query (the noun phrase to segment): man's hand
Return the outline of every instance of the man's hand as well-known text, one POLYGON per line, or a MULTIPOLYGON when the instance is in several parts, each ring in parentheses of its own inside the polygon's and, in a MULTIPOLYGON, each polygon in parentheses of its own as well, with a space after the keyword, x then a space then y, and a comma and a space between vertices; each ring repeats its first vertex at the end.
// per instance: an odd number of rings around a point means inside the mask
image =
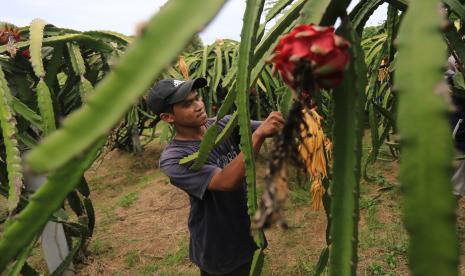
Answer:
POLYGON ((280 112, 275 111, 270 113, 266 120, 262 122, 260 126, 255 130, 254 134, 258 135, 262 138, 267 138, 272 136, 278 133, 283 127, 285 123, 285 121, 280 112))

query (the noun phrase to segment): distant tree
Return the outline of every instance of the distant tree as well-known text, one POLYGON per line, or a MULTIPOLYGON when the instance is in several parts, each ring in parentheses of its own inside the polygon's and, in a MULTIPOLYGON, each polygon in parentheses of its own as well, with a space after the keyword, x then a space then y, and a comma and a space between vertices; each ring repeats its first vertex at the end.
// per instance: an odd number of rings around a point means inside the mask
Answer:
POLYGON ((362 40, 368 38, 372 37, 375 35, 379 34, 380 30, 382 30, 384 25, 384 23, 376 26, 369 26, 364 28, 362 35, 362 40))
MULTIPOLYGON (((184 50, 184 52, 190 53, 196 50, 201 49, 204 47, 203 43, 199 35, 200 34, 195 34, 188 45, 186 47, 184 50)), ((145 30, 146 21, 142 21, 137 24, 136 23, 135 32, 135 36, 139 36, 143 34, 145 30)), ((135 37, 133 36, 132 36, 130 37, 135 37)))
POLYGON ((184 50, 186 52, 190 53, 203 48, 204 47, 203 42, 200 37, 199 34, 195 34, 192 39, 190 43, 188 44, 184 50))

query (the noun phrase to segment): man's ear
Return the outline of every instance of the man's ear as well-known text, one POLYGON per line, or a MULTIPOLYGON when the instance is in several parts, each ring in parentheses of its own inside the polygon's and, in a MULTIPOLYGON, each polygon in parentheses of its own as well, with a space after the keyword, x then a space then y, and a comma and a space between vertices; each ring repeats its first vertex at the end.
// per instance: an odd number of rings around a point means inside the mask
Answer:
POLYGON ((173 123, 174 121, 174 114, 170 113, 161 113, 159 116, 161 117, 159 118, 165 122, 169 123, 173 123))

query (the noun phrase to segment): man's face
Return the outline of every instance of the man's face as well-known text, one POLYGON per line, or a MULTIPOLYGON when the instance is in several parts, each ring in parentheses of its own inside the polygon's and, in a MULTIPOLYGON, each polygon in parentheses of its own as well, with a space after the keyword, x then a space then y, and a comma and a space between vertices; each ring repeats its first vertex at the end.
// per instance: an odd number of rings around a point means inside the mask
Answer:
POLYGON ((204 104, 200 97, 196 91, 192 91, 182 102, 177 103, 173 105, 172 123, 180 126, 187 127, 191 127, 195 128, 204 125, 207 121, 207 115, 205 111, 204 104))

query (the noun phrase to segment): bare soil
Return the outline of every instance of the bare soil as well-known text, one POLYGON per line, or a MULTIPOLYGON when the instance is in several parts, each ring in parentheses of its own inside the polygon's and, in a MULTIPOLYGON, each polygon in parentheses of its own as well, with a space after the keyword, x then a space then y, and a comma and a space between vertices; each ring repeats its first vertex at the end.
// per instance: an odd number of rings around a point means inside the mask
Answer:
MULTIPOLYGON (((95 204, 97 220, 95 235, 89 247, 91 254, 79 268, 79 273, 85 275, 140 275, 198 275, 198 269, 189 262, 187 250, 188 240, 187 219, 189 208, 188 198, 186 194, 170 184, 168 179, 158 169, 158 160, 162 146, 153 141, 146 148, 142 154, 138 155, 117 151, 112 152, 99 164, 95 165, 87 174, 92 190, 92 199, 95 204), (121 207, 121 201, 127 194, 137 193, 137 199, 128 207, 121 207)), ((377 182, 372 183, 362 182, 362 203, 361 216, 360 225, 359 274, 366 275, 402 275, 407 274, 405 251, 406 236, 399 220, 399 204, 397 200, 398 185, 396 177, 397 171, 397 160, 387 162, 379 162, 371 170, 376 172, 377 182)), ((310 197, 307 189, 294 184, 291 188, 291 197, 286 206, 286 219, 290 227, 287 231, 274 228, 265 232, 269 242, 263 275, 308 275, 313 273, 321 251, 326 247, 326 216, 324 211, 310 211, 310 197)), ((266 167, 266 153, 262 152, 257 164, 257 172, 258 186, 262 185, 266 167)))
MULTIPOLYGON (((91 196, 96 212, 96 228, 91 242, 88 247, 88 256, 76 267, 79 275, 198 275, 198 269, 188 260, 188 241, 187 218, 189 210, 189 202, 186 194, 170 184, 168 179, 158 170, 158 159, 163 147, 155 141, 146 146, 145 150, 139 155, 118 151, 111 152, 98 162, 86 173, 91 189, 91 196)), ((361 181, 358 263, 357 271, 359 275, 408 275, 407 258, 408 239, 400 216, 402 207, 400 187, 397 177, 399 162, 384 149, 378 161, 369 167, 369 174, 372 181, 361 181)), ((285 216, 290 227, 287 231, 275 228, 265 231, 269 244, 266 253, 263 275, 313 275, 321 252, 326 246, 326 216, 324 211, 311 211, 310 206, 310 196, 307 188, 291 183, 291 194, 286 206, 285 216)), ((465 239, 465 204, 462 200, 458 209, 458 231, 463 245, 465 239)), ((257 161, 257 177, 259 189, 262 185, 266 169, 266 154, 263 150, 257 161)), ((465 267, 460 265, 461 275, 465 275, 465 267)))

